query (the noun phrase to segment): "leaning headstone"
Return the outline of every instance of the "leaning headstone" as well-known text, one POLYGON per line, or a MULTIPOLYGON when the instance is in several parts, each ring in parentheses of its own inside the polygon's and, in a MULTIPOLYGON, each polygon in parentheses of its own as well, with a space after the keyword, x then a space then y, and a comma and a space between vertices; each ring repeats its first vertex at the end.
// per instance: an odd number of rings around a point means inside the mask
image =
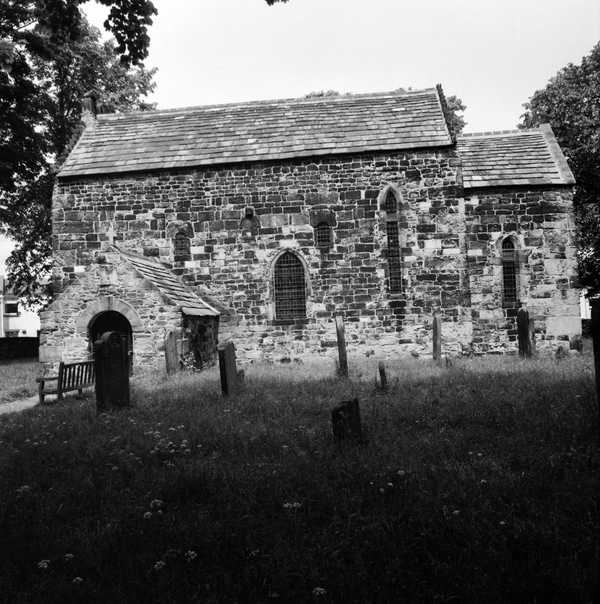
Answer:
POLYGON ((180 368, 180 359, 178 347, 179 334, 177 330, 170 331, 165 339, 165 350, 166 370, 168 375, 175 374, 180 368))
POLYGON ((341 316, 336 316, 335 320, 338 350, 339 365, 338 372, 341 377, 348 377, 348 365, 345 338, 345 330, 343 320, 341 316))
POLYGON ((435 313, 433 320, 433 360, 440 363, 442 356, 441 333, 442 332, 441 323, 441 318, 439 313, 435 313))
POLYGON ((104 333, 94 345, 95 374, 96 378, 95 386, 97 411, 101 412, 113 408, 124 407, 130 405, 128 339, 127 335, 112 331, 104 333))
POLYGON ((218 345, 217 349, 218 353, 221 385, 222 392, 224 396, 232 395, 237 391, 240 380, 236 365, 235 348, 233 342, 228 342, 218 345))
POLYGON ((387 390, 387 378, 385 364, 383 361, 379 361, 378 366, 379 379, 378 388, 382 390, 387 390))
POLYGON ((332 410, 331 416, 333 436, 337 443, 350 439, 359 441, 362 440, 362 430, 359 405, 359 401, 356 398, 352 400, 343 402, 332 410))
POLYGON ((518 347, 519 356, 526 358, 532 357, 532 331, 531 327, 532 321, 530 323, 529 313, 526 309, 520 308, 517 313, 517 325, 518 347))

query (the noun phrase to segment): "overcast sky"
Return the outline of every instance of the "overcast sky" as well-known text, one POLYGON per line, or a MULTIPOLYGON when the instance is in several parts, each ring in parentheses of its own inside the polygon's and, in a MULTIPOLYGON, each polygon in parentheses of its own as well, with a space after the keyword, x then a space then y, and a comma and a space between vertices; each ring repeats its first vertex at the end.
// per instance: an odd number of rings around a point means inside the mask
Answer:
MULTIPOLYGON (((158 66, 156 100, 159 108, 302 96, 311 91, 332 89, 342 92, 376 92, 402 87, 425 88, 441 82, 447 95, 458 94, 467 106, 467 131, 515 128, 522 110, 522 104, 564 65, 580 61, 600 38, 600 0, 292 0, 269 8, 263 0, 153 0, 159 12, 150 31, 151 45, 147 66, 158 66)), ((87 11, 92 22, 100 26, 107 9, 90 1, 87 11)))

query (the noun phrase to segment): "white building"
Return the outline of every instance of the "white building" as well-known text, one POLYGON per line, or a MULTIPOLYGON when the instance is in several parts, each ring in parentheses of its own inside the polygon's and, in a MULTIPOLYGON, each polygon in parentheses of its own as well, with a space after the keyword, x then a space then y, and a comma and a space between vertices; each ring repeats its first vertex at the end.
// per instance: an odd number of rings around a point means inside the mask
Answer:
POLYGON ((6 259, 14 247, 14 243, 5 236, 0 235, 0 337, 36 337, 40 328, 40 323, 39 316, 35 312, 25 309, 18 296, 14 295, 8 286, 5 276, 5 263, 6 259))

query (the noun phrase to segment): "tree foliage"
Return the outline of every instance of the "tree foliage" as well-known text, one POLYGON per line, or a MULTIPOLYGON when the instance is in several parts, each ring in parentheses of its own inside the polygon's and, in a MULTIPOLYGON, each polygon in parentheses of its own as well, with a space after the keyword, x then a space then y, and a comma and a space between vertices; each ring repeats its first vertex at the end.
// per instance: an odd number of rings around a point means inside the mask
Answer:
POLYGON ((578 230, 578 246, 579 274, 581 283, 592 291, 600 292, 600 43, 598 43, 579 65, 569 64, 558 72, 548 83, 544 89, 536 91, 524 106, 526 111, 522 116, 521 127, 534 127, 542 123, 550 124, 575 176, 576 184, 574 201, 578 230))
POLYGON ((115 34, 117 41, 101 42, 99 31, 88 24, 78 8, 82 2, 53 0, 33 3, 17 1, 0 4, 0 179, 0 220, 17 245, 7 262, 10 283, 31 302, 37 301, 41 295, 40 285, 51 264, 51 235, 50 214, 55 162, 65 154, 80 125, 80 102, 86 92, 94 88, 113 111, 148 108, 142 98, 153 89, 153 71, 147 71, 139 61, 146 56, 148 42, 146 28, 155 9, 149 1, 101 2, 111 8, 106 24, 115 34), (120 17, 115 12, 116 8, 126 11, 120 17))

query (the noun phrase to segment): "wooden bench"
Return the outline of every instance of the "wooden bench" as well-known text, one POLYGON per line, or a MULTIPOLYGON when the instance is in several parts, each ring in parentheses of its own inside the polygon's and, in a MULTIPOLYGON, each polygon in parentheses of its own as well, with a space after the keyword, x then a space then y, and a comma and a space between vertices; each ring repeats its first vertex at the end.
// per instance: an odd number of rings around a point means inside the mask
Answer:
POLYGON ((39 385, 39 402, 43 405, 45 396, 49 394, 56 394, 58 399, 62 401, 64 393, 77 390, 81 396, 84 388, 92 386, 95 382, 95 374, 94 361, 84 361, 73 363, 60 363, 57 377, 53 376, 37 378, 39 385))

